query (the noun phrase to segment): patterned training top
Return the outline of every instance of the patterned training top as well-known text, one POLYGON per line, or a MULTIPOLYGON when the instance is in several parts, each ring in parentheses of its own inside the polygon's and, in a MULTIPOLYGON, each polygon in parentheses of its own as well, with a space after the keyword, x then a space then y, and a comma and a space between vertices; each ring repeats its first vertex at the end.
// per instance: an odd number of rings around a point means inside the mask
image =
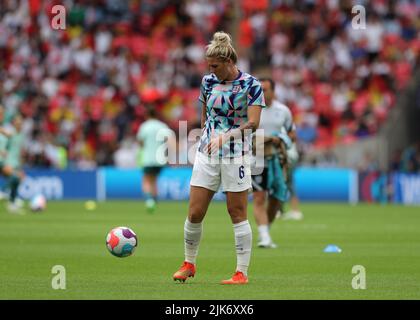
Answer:
MULTIPOLYGON (((239 72, 238 76, 235 80, 229 81, 219 81, 214 74, 204 76, 201 83, 199 100, 206 106, 206 119, 202 134, 198 151, 203 152, 205 146, 209 143, 212 133, 216 135, 225 133, 240 126, 248 121, 247 111, 249 106, 258 106, 265 107, 265 101, 263 91, 260 83, 256 78, 245 72, 239 72)), ((219 151, 218 157, 222 158, 236 158, 250 153, 252 149, 251 132, 242 139, 238 139, 227 141, 219 151)))

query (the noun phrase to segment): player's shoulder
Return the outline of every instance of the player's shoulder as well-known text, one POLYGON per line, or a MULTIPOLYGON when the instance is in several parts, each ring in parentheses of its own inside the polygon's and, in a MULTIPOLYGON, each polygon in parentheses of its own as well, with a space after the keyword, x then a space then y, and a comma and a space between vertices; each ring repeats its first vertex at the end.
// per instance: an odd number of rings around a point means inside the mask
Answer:
POLYGON ((151 136, 155 135, 157 131, 165 129, 169 129, 168 125, 164 122, 157 119, 149 119, 145 121, 139 126, 138 133, 138 135, 147 136, 147 135, 151 136))
POLYGON ((157 126, 162 127, 160 128, 165 128, 169 129, 169 128, 168 124, 160 120, 156 120, 158 121, 157 126))
POLYGON ((254 85, 261 85, 259 80, 254 76, 246 72, 241 72, 241 74, 238 80, 239 81, 246 83, 253 86, 254 85))
POLYGON ((154 128, 155 127, 167 127, 167 124, 164 122, 158 119, 154 118, 155 119, 150 119, 144 122, 144 124, 145 126, 154 128))
POLYGON ((148 130, 149 130, 150 126, 151 128, 153 124, 150 119, 143 121, 139 126, 138 131, 140 132, 144 132, 148 130))
POLYGON ((283 112, 290 113, 291 115, 291 112, 288 106, 284 104, 277 100, 273 100, 272 103, 272 108, 283 112))

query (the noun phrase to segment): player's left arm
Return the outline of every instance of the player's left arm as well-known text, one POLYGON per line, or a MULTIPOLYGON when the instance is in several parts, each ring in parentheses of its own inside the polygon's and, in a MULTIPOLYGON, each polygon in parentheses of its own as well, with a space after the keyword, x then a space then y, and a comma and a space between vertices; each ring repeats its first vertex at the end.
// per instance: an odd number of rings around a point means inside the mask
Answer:
POLYGON ((247 130, 251 130, 253 134, 259 126, 261 113, 262 109, 262 106, 258 105, 253 105, 249 107, 248 108, 247 113, 248 119, 249 120, 238 128, 230 131, 234 131, 237 130, 242 134, 247 130))
POLYGON ((296 129, 294 123, 292 127, 292 128, 288 133, 288 135, 293 143, 297 142, 296 141, 296 129))
POLYGON ((279 145, 279 149, 281 157, 280 158, 281 164, 283 171, 283 175, 286 182, 287 182, 288 162, 287 150, 286 145, 282 139, 279 145))
POLYGON ((291 112, 289 108, 288 110, 288 116, 286 122, 286 130, 288 135, 292 142, 293 143, 297 142, 296 141, 296 126, 294 122, 292 113, 291 112))

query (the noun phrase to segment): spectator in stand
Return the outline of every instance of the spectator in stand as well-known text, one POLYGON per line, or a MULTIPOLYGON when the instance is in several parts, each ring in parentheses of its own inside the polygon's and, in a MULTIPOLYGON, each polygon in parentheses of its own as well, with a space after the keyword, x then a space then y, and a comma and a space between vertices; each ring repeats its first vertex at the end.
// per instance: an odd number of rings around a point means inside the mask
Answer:
MULTIPOLYGON (((272 70, 272 77, 276 83, 276 98, 291 108, 299 132, 308 131, 306 119, 310 116, 310 136, 304 143, 304 149, 327 148, 337 143, 347 143, 375 134, 395 104, 397 93, 406 87, 420 58, 420 29, 418 25, 420 6, 419 1, 366 1, 367 22, 366 29, 352 29, 351 1, 239 1, 240 20, 237 26, 233 21, 235 6, 233 0, 125 1, 87 1, 69 0, 65 2, 68 13, 66 30, 55 31, 51 27, 53 0, 34 0, 30 1, 3 1, 0 10, 0 101, 11 115, 20 110, 24 117, 24 127, 35 146, 43 143, 38 130, 59 137, 59 143, 68 150, 70 163, 77 164, 80 144, 85 144, 89 154, 81 164, 114 164, 112 153, 117 151, 126 133, 134 134, 139 124, 144 121, 145 106, 150 98, 148 92, 153 92, 158 111, 173 129, 177 129, 179 120, 198 121, 196 99, 201 77, 206 67, 202 59, 205 45, 216 30, 238 29, 239 55, 237 64, 247 72, 256 72, 251 68, 264 68, 272 70), (83 130, 82 142, 77 130, 83 130)), ((40 161, 39 156, 28 158, 30 166, 40 161)))

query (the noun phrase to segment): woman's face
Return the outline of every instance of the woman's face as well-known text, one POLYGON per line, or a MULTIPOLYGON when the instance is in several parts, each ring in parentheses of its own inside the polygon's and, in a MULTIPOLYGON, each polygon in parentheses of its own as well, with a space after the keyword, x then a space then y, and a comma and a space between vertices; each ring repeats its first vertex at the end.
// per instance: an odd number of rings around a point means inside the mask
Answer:
POLYGON ((212 58, 210 57, 206 59, 209 67, 210 72, 215 74, 218 79, 218 80, 222 81, 228 78, 229 72, 229 61, 225 62, 222 61, 216 58, 212 58))
POLYGON ((272 100, 274 96, 274 94, 273 90, 269 81, 263 80, 265 81, 261 81, 261 85, 264 93, 265 101, 269 104, 271 105, 272 100))

